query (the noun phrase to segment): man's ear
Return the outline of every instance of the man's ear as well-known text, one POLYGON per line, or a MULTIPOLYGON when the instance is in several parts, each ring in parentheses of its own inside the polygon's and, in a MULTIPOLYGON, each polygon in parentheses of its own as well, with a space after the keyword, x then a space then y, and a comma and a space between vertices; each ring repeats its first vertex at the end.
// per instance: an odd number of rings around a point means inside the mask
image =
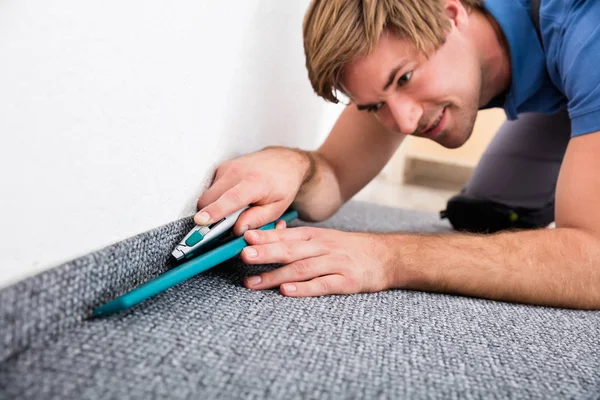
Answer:
POLYGON ((445 0, 445 9, 446 15, 450 20, 453 25, 458 29, 462 31, 467 27, 469 19, 467 10, 464 6, 460 0, 445 0))

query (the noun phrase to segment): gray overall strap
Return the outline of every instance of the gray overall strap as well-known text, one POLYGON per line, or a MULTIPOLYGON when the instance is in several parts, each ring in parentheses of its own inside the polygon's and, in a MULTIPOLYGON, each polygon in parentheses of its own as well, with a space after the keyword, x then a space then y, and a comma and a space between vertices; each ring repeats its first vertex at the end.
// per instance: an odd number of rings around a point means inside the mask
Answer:
POLYGON ((543 48, 543 44, 542 37, 540 27, 540 10, 541 0, 531 0, 531 5, 530 12, 532 20, 536 29, 537 34, 539 39, 542 46, 543 48))

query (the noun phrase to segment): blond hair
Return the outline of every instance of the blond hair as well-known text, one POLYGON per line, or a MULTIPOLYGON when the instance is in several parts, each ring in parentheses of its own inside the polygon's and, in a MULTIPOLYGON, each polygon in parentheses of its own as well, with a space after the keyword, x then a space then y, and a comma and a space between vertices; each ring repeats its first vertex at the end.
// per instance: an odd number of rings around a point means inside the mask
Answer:
MULTIPOLYGON (((309 78, 315 92, 325 99, 334 103, 339 103, 336 92, 343 92, 340 82, 342 67, 359 57, 367 55, 375 48, 384 29, 388 29, 397 36, 409 39, 419 51, 428 52, 436 49, 443 44, 450 25, 449 19, 445 17, 444 0, 312 0, 304 19, 303 27, 304 47, 309 78)), ((467 9, 481 9, 483 0, 460 0, 467 9)))

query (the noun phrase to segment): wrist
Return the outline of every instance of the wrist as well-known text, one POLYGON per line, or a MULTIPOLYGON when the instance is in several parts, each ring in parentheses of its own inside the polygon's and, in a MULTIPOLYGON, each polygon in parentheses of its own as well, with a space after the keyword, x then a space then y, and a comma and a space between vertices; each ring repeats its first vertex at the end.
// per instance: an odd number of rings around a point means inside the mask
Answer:
POLYGON ((398 280, 402 275, 401 271, 402 267, 399 262, 398 245, 396 235, 388 233, 364 233, 371 238, 371 243, 370 247, 373 255, 379 262, 381 266, 381 273, 380 277, 381 281, 381 286, 379 290, 397 289, 402 288, 401 282, 398 280))
POLYGON ((418 236, 402 234, 383 234, 385 246, 387 250, 384 251, 384 262, 387 273, 389 277, 389 287, 396 289, 417 289, 422 287, 426 278, 422 269, 418 268, 419 262, 418 263, 419 245, 418 236))
POLYGON ((313 153, 309 151, 303 150, 298 148, 294 148, 281 146, 268 146, 263 149, 263 151, 268 150, 272 150, 276 149, 281 150, 288 151, 295 154, 297 156, 300 163, 300 173, 301 179, 300 186, 304 185, 311 181, 316 173, 317 166, 317 162, 313 153))

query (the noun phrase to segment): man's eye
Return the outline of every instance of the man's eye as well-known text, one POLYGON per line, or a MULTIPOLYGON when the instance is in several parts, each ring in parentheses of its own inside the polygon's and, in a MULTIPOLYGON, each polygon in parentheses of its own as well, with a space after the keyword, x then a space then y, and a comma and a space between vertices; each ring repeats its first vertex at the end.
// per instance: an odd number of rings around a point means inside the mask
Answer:
POLYGON ((376 112, 383 106, 383 103, 380 103, 373 105, 366 108, 366 111, 371 113, 376 112))
POLYGON ((412 71, 410 71, 403 75, 398 79, 398 85, 401 86, 409 82, 412 76, 412 71))

